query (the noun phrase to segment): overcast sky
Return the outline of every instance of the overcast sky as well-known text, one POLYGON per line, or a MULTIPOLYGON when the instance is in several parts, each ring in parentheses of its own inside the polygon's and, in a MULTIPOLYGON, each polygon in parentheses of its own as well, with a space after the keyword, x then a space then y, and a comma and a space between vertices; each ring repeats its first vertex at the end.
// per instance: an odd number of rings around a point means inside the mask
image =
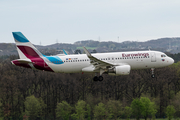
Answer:
POLYGON ((14 40, 12 36, 12 32, 19 31, 23 33, 33 44, 39 45, 41 43, 43 45, 53 44, 57 42, 62 43, 73 43, 82 40, 86 40, 115 41, 117 42, 119 36, 119 42, 126 41, 146 41, 152 39, 167 37, 180 37, 180 0, 0 0, 0 43, 14 43, 14 40))

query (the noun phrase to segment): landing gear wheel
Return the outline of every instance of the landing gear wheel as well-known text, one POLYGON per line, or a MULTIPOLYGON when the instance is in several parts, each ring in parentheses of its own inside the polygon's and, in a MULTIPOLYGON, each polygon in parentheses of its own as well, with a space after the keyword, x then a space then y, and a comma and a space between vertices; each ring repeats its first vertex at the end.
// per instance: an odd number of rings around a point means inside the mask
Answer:
POLYGON ((103 81, 103 77, 101 76, 99 76, 99 81, 103 81))
POLYGON ((99 79, 96 75, 93 79, 94 81, 98 81, 99 79))
POLYGON ((155 78, 155 75, 153 74, 150 76, 153 78, 155 78))

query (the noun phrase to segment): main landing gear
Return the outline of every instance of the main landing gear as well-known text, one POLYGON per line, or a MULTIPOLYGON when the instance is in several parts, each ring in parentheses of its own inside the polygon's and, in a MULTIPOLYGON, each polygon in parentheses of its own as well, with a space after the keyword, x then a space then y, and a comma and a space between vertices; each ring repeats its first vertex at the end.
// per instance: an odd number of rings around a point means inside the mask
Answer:
POLYGON ((104 70, 102 69, 100 69, 100 76, 98 78, 97 73, 95 73, 95 77, 92 79, 95 81, 103 81, 103 79, 102 75, 104 72, 104 70))
POLYGON ((151 68, 151 77, 154 78, 155 78, 154 71, 155 68, 151 68))
POLYGON ((99 76, 96 76, 92 79, 95 81, 103 81, 103 77, 101 76, 97 77, 99 76))

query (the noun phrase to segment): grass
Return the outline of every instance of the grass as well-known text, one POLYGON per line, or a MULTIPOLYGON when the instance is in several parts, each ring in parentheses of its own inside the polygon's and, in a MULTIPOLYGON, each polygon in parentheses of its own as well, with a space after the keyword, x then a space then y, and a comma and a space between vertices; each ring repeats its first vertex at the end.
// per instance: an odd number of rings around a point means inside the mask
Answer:
MULTIPOLYGON (((93 50, 97 48, 95 47, 86 47, 86 49, 90 49, 93 50)), ((83 49, 83 47, 78 47, 75 49, 83 49)))

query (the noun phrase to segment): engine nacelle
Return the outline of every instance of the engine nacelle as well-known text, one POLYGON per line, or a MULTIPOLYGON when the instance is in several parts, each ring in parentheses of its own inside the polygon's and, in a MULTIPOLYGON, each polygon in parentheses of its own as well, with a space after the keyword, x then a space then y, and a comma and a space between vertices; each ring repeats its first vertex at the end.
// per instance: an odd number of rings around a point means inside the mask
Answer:
POLYGON ((108 74, 111 75, 129 75, 130 73, 131 68, 130 65, 121 65, 123 66, 118 66, 114 67, 114 69, 109 70, 108 74))

